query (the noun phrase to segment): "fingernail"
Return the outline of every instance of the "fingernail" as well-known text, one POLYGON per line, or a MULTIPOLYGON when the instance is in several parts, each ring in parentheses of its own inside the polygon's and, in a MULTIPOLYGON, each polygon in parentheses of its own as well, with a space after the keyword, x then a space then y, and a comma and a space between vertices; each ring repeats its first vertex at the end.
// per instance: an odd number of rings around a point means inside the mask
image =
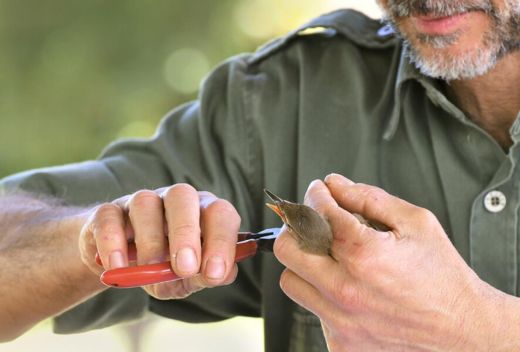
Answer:
POLYGON ((195 253, 193 249, 188 247, 186 248, 180 249, 177 253, 175 257, 177 270, 183 273, 194 273, 198 271, 198 267, 197 258, 195 253))
POLYGON ((125 266, 124 259, 123 255, 121 251, 114 251, 110 253, 109 258, 109 265, 110 269, 113 269, 123 267, 125 266))
POLYGON ((205 271, 207 278, 214 279, 221 279, 224 277, 225 273, 225 263, 223 259, 223 258, 216 256, 209 258, 206 264, 206 269, 205 271))

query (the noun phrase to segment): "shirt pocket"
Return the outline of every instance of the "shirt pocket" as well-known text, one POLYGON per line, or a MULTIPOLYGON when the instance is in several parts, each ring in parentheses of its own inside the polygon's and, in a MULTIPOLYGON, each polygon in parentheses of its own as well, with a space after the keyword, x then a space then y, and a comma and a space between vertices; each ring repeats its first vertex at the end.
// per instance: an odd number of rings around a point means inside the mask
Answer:
POLYGON ((321 323, 318 317, 298 305, 293 314, 293 323, 291 331, 289 352, 324 352, 328 351, 322 329, 321 323))

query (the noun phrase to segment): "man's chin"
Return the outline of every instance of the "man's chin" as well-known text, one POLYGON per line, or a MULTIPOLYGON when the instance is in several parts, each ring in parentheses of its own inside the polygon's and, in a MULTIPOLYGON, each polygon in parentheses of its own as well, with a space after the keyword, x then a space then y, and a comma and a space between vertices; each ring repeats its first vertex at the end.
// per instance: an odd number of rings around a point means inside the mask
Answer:
POLYGON ((463 50, 455 45, 451 45, 441 49, 430 47, 417 50, 412 47, 408 47, 408 55, 412 63, 425 75, 430 77, 447 81, 471 79, 484 75, 492 69, 496 65, 497 57, 493 51, 486 51, 479 48, 475 48, 463 50))

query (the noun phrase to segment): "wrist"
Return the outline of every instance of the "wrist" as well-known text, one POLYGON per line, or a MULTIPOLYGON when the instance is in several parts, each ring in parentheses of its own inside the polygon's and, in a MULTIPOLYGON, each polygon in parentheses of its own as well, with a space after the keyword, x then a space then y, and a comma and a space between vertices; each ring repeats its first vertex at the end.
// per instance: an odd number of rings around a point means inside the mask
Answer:
POLYGON ((504 352, 520 350, 520 298, 505 293, 495 289, 496 288, 491 288, 494 292, 494 300, 491 307, 492 313, 492 324, 490 329, 488 350, 504 352))
POLYGON ((13 284, 0 287, 0 309, 4 314, 5 319, 0 322, 0 342, 16 337, 41 320, 56 315, 99 292, 103 289, 97 277, 89 271, 80 259, 78 244, 78 235, 85 217, 80 215, 81 209, 61 208, 22 197, 10 202, 0 200, 0 222, 3 226, 3 233, 0 239, 0 263, 3 269, 0 273, 0 281, 13 284))
POLYGON ((80 211, 75 214, 67 215, 59 220, 60 233, 63 234, 62 240, 65 242, 57 246, 57 248, 62 248, 64 252, 55 254, 55 258, 61 258, 67 265, 59 267, 57 270, 61 272, 62 277, 67 278, 68 282, 80 283, 86 291, 94 290, 93 294, 106 287, 99 281, 99 276, 95 273, 82 261, 79 246, 79 234, 88 217, 89 213, 84 211, 80 211))
POLYGON ((471 324, 467 348, 468 351, 520 351, 520 300, 516 297, 507 294, 498 290, 485 282, 481 281, 479 288, 476 292, 477 298, 473 307, 471 320, 467 320, 467 324, 471 324))
POLYGON ((497 290, 482 280, 475 274, 469 280, 466 284, 464 290, 459 295, 455 303, 456 324, 451 327, 454 338, 446 350, 455 351, 466 351, 471 352, 496 350, 492 347, 497 344, 497 333, 500 329, 501 319, 499 312, 503 304, 503 293, 497 290))

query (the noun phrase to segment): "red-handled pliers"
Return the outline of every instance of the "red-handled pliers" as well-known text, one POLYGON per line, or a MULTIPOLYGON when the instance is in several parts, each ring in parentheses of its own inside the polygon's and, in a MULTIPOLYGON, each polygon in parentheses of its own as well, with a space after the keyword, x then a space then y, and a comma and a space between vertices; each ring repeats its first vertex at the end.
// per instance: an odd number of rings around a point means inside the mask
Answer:
MULTIPOLYGON (((102 273, 100 279, 102 283, 108 286, 120 288, 128 288, 135 287, 182 279, 172 271, 170 261, 161 263, 138 266, 133 266, 108 270, 102 273)), ((236 249, 235 262, 240 262, 253 256, 259 251, 265 251, 272 252, 274 243, 280 232, 280 228, 270 228, 257 233, 247 232, 242 232, 238 233, 236 249)), ((130 263, 136 261, 136 248, 134 242, 128 244, 128 255, 130 263)), ((102 266, 99 254, 96 254, 96 262, 102 266)))

